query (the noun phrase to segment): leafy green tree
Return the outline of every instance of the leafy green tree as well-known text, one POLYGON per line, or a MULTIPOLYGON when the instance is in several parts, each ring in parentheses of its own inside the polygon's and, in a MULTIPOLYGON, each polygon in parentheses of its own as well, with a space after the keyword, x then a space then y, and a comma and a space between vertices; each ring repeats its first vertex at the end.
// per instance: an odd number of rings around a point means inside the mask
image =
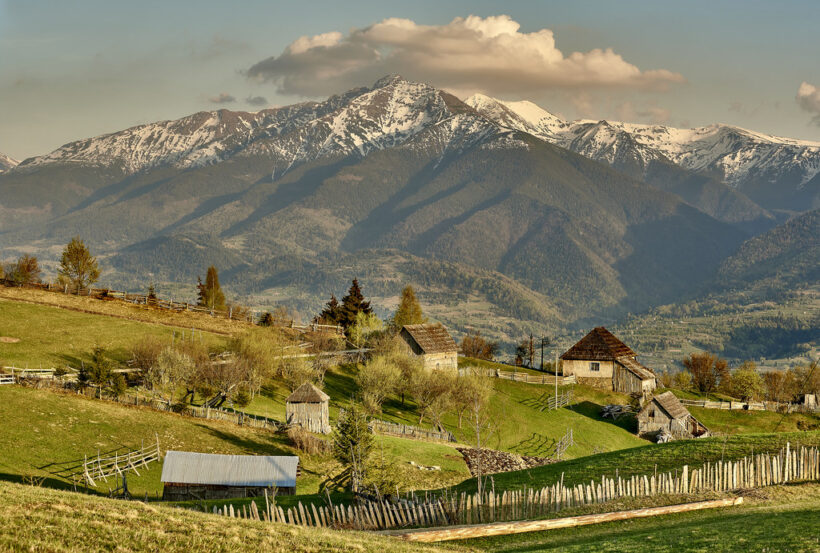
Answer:
POLYGON ((226 302, 224 294, 221 289, 217 270, 214 266, 210 266, 207 270, 205 284, 199 279, 197 287, 198 289, 198 305, 214 310, 226 310, 226 302))
POLYGON ((425 323, 427 319, 424 317, 421 306, 415 294, 413 287, 409 285, 402 290, 400 302, 392 320, 392 325, 396 330, 400 330, 405 325, 425 323))
POLYGON ((350 408, 341 413, 335 430, 332 437, 334 457, 343 465, 350 475, 351 489, 354 493, 359 491, 365 476, 367 465, 374 447, 373 431, 369 428, 366 414, 362 411, 357 404, 353 403, 350 408))
POLYGON ((359 368, 356 379, 363 405, 369 414, 373 415, 381 412, 381 406, 390 395, 396 391, 402 376, 400 368, 386 355, 376 355, 364 366, 359 368))
POLYGON ((19 286, 39 282, 42 270, 41 272, 36 256, 23 255, 13 264, 9 265, 5 272, 5 278, 9 279, 15 284, 19 286))
POLYGON ((754 362, 748 361, 742 364, 732 375, 731 382, 731 391, 733 396, 745 401, 752 401, 762 399, 765 394, 765 387, 764 380, 758 372, 754 362))
POLYGON ((373 312, 369 302, 365 300, 357 279, 353 279, 352 283, 347 294, 342 298, 342 302, 340 308, 340 317, 339 322, 346 330, 356 323, 356 318, 359 313, 369 314, 373 312))
POLYGON ((352 342, 359 348, 364 346, 369 336, 376 332, 381 331, 384 325, 382 321, 373 313, 366 313, 362 311, 355 316, 355 322, 348 330, 348 334, 352 342))
POLYGON ((58 274, 60 279, 76 287, 78 295, 81 289, 85 288, 99 279, 100 273, 99 265, 95 257, 91 255, 89 250, 79 236, 73 238, 65 248, 62 253, 58 274))

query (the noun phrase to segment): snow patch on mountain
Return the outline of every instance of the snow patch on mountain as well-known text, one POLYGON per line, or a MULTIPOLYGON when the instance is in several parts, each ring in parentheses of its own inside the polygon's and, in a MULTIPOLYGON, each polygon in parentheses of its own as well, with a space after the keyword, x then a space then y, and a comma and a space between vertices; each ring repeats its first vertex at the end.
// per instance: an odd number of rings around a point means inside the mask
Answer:
POLYGON ((11 169, 18 165, 19 163, 18 161, 0 152, 0 174, 11 169))

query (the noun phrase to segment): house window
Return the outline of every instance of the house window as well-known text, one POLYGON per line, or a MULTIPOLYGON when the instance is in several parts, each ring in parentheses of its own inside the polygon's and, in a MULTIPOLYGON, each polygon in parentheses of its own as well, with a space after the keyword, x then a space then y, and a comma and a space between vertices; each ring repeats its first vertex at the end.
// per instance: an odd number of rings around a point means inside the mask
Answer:
POLYGON ((590 362, 589 366, 589 370, 592 372, 599 372, 600 370, 600 363, 598 362, 590 362))

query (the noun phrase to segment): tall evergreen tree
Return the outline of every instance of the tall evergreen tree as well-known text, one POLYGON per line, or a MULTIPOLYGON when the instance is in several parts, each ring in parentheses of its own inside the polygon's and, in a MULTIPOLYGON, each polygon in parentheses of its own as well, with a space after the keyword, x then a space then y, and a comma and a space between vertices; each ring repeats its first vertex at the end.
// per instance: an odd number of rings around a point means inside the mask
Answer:
POLYGON ((370 302, 366 301, 364 297, 357 279, 353 279, 352 283, 348 291, 347 295, 343 297, 340 309, 340 318, 339 322, 344 328, 348 328, 355 324, 358 313, 371 314, 372 310, 370 302))
POLYGON ((368 425, 367 416, 354 402, 350 407, 341 414, 332 438, 334 456, 346 469, 350 475, 351 489, 354 493, 360 490, 365 474, 368 461, 374 447, 374 440, 372 432, 368 425))
POLYGON ((341 307, 336 297, 332 294, 330 299, 322 311, 317 318, 318 322, 331 325, 340 324, 341 316, 341 307))
POLYGON ((399 331, 403 326, 411 324, 420 324, 426 322, 426 318, 423 315, 422 309, 412 286, 408 285, 402 290, 400 303, 393 317, 393 326, 399 331))
POLYGON ((198 278, 198 305, 217 310, 222 310, 226 309, 226 302, 224 294, 221 290, 217 269, 213 266, 210 266, 207 271, 205 284, 198 278))

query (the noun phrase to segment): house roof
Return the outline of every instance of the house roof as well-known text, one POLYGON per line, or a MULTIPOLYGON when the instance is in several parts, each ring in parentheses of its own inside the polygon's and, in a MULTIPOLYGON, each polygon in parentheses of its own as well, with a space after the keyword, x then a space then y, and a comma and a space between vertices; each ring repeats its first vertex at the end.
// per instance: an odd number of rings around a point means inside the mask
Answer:
POLYGON ((629 371, 636 375, 642 380, 651 380, 655 379, 654 373, 649 369, 645 367, 632 357, 623 356, 617 359, 617 362, 629 371))
POLYGON ((418 345, 425 354, 451 352, 458 352, 458 347, 444 326, 440 324, 415 324, 413 325, 405 325, 402 329, 402 334, 407 333, 418 345))
POLYGON ((665 392, 652 398, 652 402, 654 402, 658 405, 673 419, 681 419, 690 416, 689 412, 672 392, 665 392))
POLYGON ((162 483, 260 487, 295 487, 299 457, 291 456, 220 455, 178 451, 167 451, 164 461, 161 478, 162 483))
POLYGON ((322 403, 329 400, 329 396, 317 388, 316 386, 309 382, 305 382, 288 396, 286 400, 287 403, 322 403))
POLYGON ((614 361, 622 357, 635 357, 636 353, 627 346, 604 327, 596 327, 580 340, 561 356, 561 359, 572 360, 614 361))

